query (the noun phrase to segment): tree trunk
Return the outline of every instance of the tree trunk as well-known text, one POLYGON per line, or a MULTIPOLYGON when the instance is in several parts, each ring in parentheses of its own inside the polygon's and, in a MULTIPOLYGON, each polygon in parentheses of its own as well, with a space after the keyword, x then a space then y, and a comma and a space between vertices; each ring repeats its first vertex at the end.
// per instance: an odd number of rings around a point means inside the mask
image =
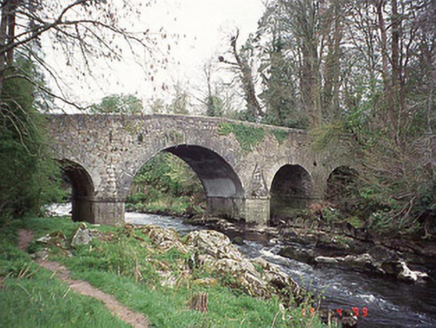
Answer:
MULTIPOLYGON (((13 44, 15 40, 16 17, 17 1, 19 1, 20 0, 10 0, 10 8, 8 18, 7 40, 7 44, 13 44)), ((8 51, 6 55, 6 61, 8 66, 12 66, 14 63, 14 47, 11 47, 8 51)))
POLYGON ((397 0, 391 0, 392 11, 391 18, 392 39, 391 46, 392 78, 390 94, 390 100, 388 109, 389 118, 393 132, 395 135, 397 144, 399 142, 398 135, 400 130, 399 121, 398 119, 400 114, 401 104, 400 102, 401 98, 400 92, 401 88, 401 74, 400 51, 400 18, 398 11, 397 0))
POLYGON ((384 86, 384 94, 387 116, 385 119, 385 123, 392 123, 391 120, 393 117, 393 109, 391 105, 391 86, 389 76, 389 59, 388 54, 387 35, 387 31, 383 12, 384 4, 384 0, 379 0, 377 4, 378 27, 380 31, 381 42, 382 62, 382 74, 384 86))
POLYGON ((2 94, 4 77, 5 73, 7 58, 6 59, 7 53, 3 50, 7 44, 8 40, 8 28, 9 24, 8 20, 10 16, 11 0, 4 0, 1 4, 2 8, 1 9, 0 35, 0 95, 2 94))
POLYGON ((232 51, 238 66, 241 73, 242 81, 244 89, 247 102, 248 109, 254 117, 262 116, 263 115, 261 107, 256 95, 255 87, 253 77, 251 71, 251 67, 246 63, 244 59, 240 57, 237 51, 236 47, 236 43, 239 33, 234 37, 232 38, 231 43, 232 51))
POLYGON ((208 293, 206 293, 200 292, 192 296, 190 303, 191 303, 191 309, 201 312, 207 312, 208 308, 208 293))

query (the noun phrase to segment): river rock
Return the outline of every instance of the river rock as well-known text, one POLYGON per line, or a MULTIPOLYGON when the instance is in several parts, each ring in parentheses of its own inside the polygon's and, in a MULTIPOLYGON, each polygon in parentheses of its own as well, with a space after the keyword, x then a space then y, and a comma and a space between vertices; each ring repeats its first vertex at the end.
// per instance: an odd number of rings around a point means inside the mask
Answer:
POLYGON ((283 295, 289 292, 293 295, 287 295, 288 298, 293 298, 298 304, 303 300, 304 294, 304 290, 290 277, 282 271, 281 271, 279 267, 271 263, 260 257, 250 260, 254 265, 259 267, 261 276, 266 282, 272 286, 283 295))
POLYGON ((193 248, 201 252, 200 253, 212 256, 214 259, 227 258, 232 259, 238 261, 244 260, 241 254, 231 242, 229 238, 223 234, 217 231, 211 230, 201 230, 199 231, 194 231, 188 234, 186 238, 186 243, 188 247, 193 248))
POLYGON ((86 224, 82 222, 83 223, 80 223, 75 232, 71 241, 71 246, 74 246, 87 245, 91 242, 92 238, 90 234, 90 232, 86 224))
POLYGON ((233 242, 232 240, 233 244, 239 245, 241 246, 245 244, 245 243, 242 237, 238 236, 236 236, 233 240, 233 242))
POLYGON ((344 258, 344 263, 349 267, 353 269, 357 269, 363 271, 367 271, 377 273, 384 273, 384 271, 380 268, 378 264, 372 257, 372 256, 367 253, 363 253, 365 254, 355 255, 349 255, 344 258))
POLYGON ((55 231, 40 238, 36 240, 37 243, 42 244, 53 245, 57 246, 64 247, 66 242, 66 237, 63 233, 59 231, 55 231))
POLYGON ((318 256, 316 257, 315 257, 314 261, 317 263, 323 264, 338 265, 344 262, 344 258, 342 257, 330 257, 322 256, 318 256))
POLYGON ((312 249, 308 249, 293 247, 288 246, 280 249, 278 255, 296 260, 302 262, 309 263, 313 262, 314 258, 314 252, 312 249))
POLYGON ((326 264, 336 266, 346 267, 350 269, 358 270, 367 272, 378 273, 384 274, 385 273, 381 268, 379 264, 368 254, 364 253, 359 255, 349 255, 345 257, 334 257, 318 256, 314 259, 317 264, 326 264))
POLYGON ((397 261, 398 259, 398 255, 395 251, 388 249, 388 248, 381 245, 375 245, 368 250, 368 254, 376 261, 380 263, 386 262, 397 261))
POLYGON ((428 275, 425 273, 418 271, 414 271, 409 269, 404 261, 400 261, 402 262, 399 262, 401 270, 397 277, 401 280, 409 282, 415 282, 419 280, 420 279, 427 279, 428 275))
POLYGON ((161 227, 154 225, 146 225, 140 230, 149 237, 152 244, 162 251, 166 251, 174 247, 179 251, 186 254, 189 251, 185 245, 181 241, 179 236, 175 230, 171 229, 165 229, 161 227))

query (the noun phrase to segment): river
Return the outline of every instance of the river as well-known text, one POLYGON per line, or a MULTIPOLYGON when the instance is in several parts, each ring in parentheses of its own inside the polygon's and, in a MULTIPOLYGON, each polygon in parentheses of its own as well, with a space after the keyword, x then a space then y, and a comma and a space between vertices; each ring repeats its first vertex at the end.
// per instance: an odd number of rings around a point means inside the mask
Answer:
MULTIPOLYGON (((359 327, 436 327, 436 265, 432 264, 423 268, 431 277, 430 281, 412 284, 371 276, 358 272, 320 266, 316 267, 277 255, 283 244, 260 240, 244 234, 245 244, 237 247, 246 257, 251 258, 261 256, 265 259, 277 265, 305 288, 324 296, 321 306, 333 310, 350 310, 359 311, 359 327)), ((153 224, 168 228, 172 228, 184 235, 193 230, 204 229, 204 227, 182 223, 182 219, 166 216, 137 213, 126 213, 126 221, 133 224, 153 224)), ((63 212, 58 210, 57 214, 65 214, 65 209, 63 212)))

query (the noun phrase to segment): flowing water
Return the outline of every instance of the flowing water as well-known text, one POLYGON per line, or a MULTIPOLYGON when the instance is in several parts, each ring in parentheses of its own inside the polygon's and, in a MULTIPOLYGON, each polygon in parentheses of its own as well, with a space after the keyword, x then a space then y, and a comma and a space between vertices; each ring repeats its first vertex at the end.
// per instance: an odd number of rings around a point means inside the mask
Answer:
MULTIPOLYGON (((436 327, 436 265, 430 265, 423 268, 431 277, 430 281, 409 284, 393 280, 384 279, 380 277, 373 277, 357 272, 325 267, 316 267, 277 255, 278 252, 283 245, 279 243, 271 243, 266 240, 245 240, 245 244, 237 247, 246 257, 251 258, 261 256, 268 261, 277 265, 297 282, 316 293, 322 293, 325 297, 322 303, 322 307, 329 308, 334 311, 339 310, 359 310, 359 327, 436 327)), ((168 228, 172 228, 183 234, 193 230, 204 229, 204 227, 186 224, 181 219, 166 216, 137 213, 126 213, 126 221, 135 224, 153 224, 168 228)), ((241 237, 251 239, 245 235, 241 237)))
MULTIPOLYGON (((254 258, 260 256, 277 265, 299 283, 307 288, 325 296, 322 307, 327 307, 335 311, 339 309, 346 310, 359 309, 359 327, 436 327, 436 266, 424 268, 433 277, 432 281, 422 282, 414 284, 408 284, 393 280, 388 280, 378 277, 373 277, 357 272, 324 267, 316 267, 277 255, 282 245, 278 243, 271 244, 265 241, 257 241, 245 240, 245 244, 237 247, 247 258, 254 258), (362 310, 367 314, 364 318, 362 310)), ((126 221, 136 224, 155 224, 163 227, 175 229, 183 234, 193 230, 204 229, 204 227, 184 224, 181 219, 165 216, 136 213, 126 213, 126 221)))

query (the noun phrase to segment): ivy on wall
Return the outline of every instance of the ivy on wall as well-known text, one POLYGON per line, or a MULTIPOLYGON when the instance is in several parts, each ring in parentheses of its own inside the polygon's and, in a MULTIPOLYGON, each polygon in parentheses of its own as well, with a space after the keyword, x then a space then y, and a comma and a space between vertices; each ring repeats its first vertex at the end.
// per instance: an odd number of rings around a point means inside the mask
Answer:
POLYGON ((278 129, 273 129, 271 130, 277 140, 280 145, 282 145, 285 140, 289 137, 289 131, 278 129))
POLYGON ((265 134, 264 128, 259 127, 255 127, 243 124, 229 123, 221 123, 218 130, 218 134, 225 136, 230 135, 230 132, 234 134, 243 151, 249 152, 251 151, 264 140, 265 134))

